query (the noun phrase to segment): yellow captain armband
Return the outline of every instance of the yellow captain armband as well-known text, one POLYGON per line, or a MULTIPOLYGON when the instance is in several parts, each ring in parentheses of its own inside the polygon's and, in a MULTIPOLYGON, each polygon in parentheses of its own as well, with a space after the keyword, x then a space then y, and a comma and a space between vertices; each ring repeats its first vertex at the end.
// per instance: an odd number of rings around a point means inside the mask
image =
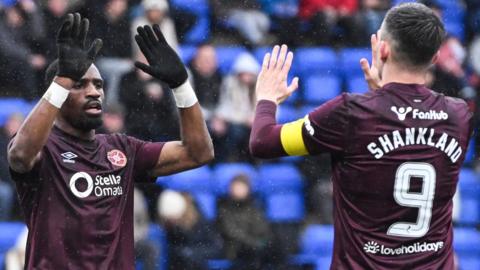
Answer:
POLYGON ((300 156, 308 154, 303 138, 302 133, 302 128, 306 119, 299 119, 299 120, 289 123, 283 125, 281 129, 281 143, 286 153, 291 156, 300 156))

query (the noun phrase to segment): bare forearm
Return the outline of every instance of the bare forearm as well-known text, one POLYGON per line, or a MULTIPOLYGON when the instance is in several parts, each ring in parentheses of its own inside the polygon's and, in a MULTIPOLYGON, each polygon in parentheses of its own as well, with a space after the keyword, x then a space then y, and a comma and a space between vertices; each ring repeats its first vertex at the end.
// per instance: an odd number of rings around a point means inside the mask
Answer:
POLYGON ((187 108, 180 108, 181 134, 183 146, 187 149, 189 155, 195 162, 202 163, 206 163, 213 159, 213 145, 204 120, 200 106, 197 102, 194 106, 187 108))
MULTIPOLYGON (((50 102, 43 98, 42 98, 32 110, 18 131, 8 151, 8 158, 10 166, 17 172, 25 172, 30 170, 33 166, 37 156, 43 147, 45 145, 56 117, 59 111, 57 107, 53 106, 50 102)), ((55 82, 65 88, 71 88, 74 82, 69 79, 65 78, 56 78, 55 82)))

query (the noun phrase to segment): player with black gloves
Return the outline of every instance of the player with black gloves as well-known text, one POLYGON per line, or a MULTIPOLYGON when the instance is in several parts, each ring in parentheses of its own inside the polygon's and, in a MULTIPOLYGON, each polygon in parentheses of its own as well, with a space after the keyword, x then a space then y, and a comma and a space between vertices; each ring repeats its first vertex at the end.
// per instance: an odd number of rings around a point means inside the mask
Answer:
POLYGON ((57 40, 58 58, 48 69, 47 76, 51 85, 27 118, 9 145, 8 158, 11 174, 17 185, 17 190, 29 230, 26 254, 25 269, 134 269, 133 212, 133 182, 154 182, 157 176, 170 174, 200 166, 213 159, 213 147, 195 94, 187 79, 186 69, 174 51, 166 42, 158 27, 139 27, 136 40, 150 65, 136 63, 136 66, 156 78, 167 83, 171 87, 180 112, 182 141, 146 142, 122 134, 104 135, 95 134, 95 129, 102 124, 103 79, 93 62, 102 45, 102 41, 96 38, 88 47, 85 42, 89 27, 89 21, 78 14, 69 14, 60 29, 57 40))

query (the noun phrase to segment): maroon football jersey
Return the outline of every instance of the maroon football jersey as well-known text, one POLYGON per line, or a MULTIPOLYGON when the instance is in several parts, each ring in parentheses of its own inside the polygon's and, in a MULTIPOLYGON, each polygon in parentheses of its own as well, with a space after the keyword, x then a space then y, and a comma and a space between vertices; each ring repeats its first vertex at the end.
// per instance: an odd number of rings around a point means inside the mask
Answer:
POLYGON ((329 152, 332 156, 334 199, 334 250, 331 269, 453 269, 452 226, 452 198, 456 190, 459 172, 463 162, 472 130, 471 120, 472 115, 464 101, 439 94, 420 85, 391 83, 379 90, 362 95, 344 94, 320 106, 306 117, 302 132, 306 147, 310 154, 329 152))
POLYGON ((82 140, 67 134, 55 126, 41 154, 41 159, 28 174, 19 174, 11 171, 12 177, 16 182, 17 190, 29 230, 26 253, 26 269, 134 269, 133 210, 133 181, 155 181, 146 172, 155 166, 164 143, 148 143, 123 135, 96 135, 93 141, 82 140))

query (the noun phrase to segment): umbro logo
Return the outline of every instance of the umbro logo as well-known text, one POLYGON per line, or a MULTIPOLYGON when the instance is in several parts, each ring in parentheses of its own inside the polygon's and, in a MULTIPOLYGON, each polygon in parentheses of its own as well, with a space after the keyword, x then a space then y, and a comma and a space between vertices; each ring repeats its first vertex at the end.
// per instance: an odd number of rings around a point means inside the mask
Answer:
POLYGON ((71 152, 64 152, 66 153, 62 153, 61 155, 64 159, 63 160, 64 163, 75 163, 75 158, 78 157, 77 155, 71 152))

